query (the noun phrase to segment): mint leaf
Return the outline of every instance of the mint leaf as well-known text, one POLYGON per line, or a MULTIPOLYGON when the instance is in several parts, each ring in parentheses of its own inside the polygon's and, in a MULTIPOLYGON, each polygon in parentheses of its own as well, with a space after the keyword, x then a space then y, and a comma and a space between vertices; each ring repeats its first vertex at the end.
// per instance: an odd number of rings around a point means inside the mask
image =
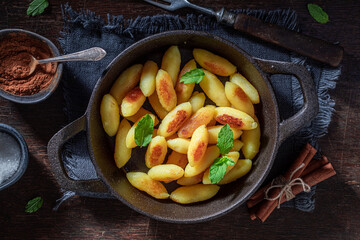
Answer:
POLYGON ((46 8, 50 5, 49 4, 48 0, 35 0, 30 3, 28 8, 27 11, 27 15, 30 16, 35 16, 40 14, 44 12, 45 8, 46 8))
POLYGON ((40 209, 43 203, 43 199, 41 197, 37 197, 29 201, 28 202, 25 207, 25 212, 27 213, 31 213, 35 212, 39 209, 40 209))
POLYGON ((192 83, 200 83, 203 78, 205 74, 203 70, 201 69, 196 68, 196 69, 191 70, 187 72, 181 76, 180 81, 181 82, 185 84, 192 83))
POLYGON ((233 160, 226 156, 222 156, 224 157, 218 158, 216 159, 211 166, 209 172, 209 179, 210 179, 212 184, 214 184, 219 183, 224 176, 226 172, 228 164, 230 166, 235 164, 233 160))
POLYGON ((223 155, 229 153, 229 152, 233 146, 233 133, 229 125, 227 124, 221 128, 221 129, 218 135, 217 143, 217 147, 219 148, 221 154, 223 155))
POLYGON ((316 21, 323 24, 328 22, 329 20, 328 14, 319 6, 317 4, 313 4, 309 3, 308 5, 307 3, 307 7, 310 14, 316 21))
POLYGON ((146 114, 138 123, 135 129, 135 142, 138 146, 143 147, 148 145, 152 138, 154 126, 153 121, 149 114, 146 114))

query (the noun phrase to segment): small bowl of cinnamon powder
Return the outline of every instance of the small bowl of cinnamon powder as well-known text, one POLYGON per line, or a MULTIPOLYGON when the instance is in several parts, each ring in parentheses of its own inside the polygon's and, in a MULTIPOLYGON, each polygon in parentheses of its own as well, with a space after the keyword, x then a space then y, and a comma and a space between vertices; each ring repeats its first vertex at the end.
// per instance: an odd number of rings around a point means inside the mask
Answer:
POLYGON ((61 63, 48 63, 38 65, 33 73, 29 76, 29 66, 31 55, 38 59, 42 59, 54 57, 60 55, 59 51, 51 41, 44 37, 32 32, 19 29, 5 29, 0 31, 0 96, 14 102, 28 104, 37 103, 46 99, 54 92, 58 85, 62 72, 63 67, 61 63))

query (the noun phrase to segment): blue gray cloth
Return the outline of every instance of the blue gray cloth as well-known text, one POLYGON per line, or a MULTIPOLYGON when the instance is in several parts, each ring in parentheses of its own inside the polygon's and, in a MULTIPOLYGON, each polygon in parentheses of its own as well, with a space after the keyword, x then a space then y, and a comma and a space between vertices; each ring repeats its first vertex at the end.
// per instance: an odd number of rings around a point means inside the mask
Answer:
MULTIPOLYGON (((162 15, 142 17, 126 20, 121 16, 115 16, 107 15, 106 21, 91 11, 83 10, 76 12, 70 6, 66 5, 62 7, 65 27, 59 42, 65 54, 96 46, 104 48, 107 52, 107 56, 99 62, 70 62, 65 64, 62 80, 65 102, 65 112, 69 122, 74 120, 84 114, 89 99, 96 82, 110 61, 126 48, 137 41, 150 35, 170 30, 188 29, 205 31, 225 38, 235 43, 251 55, 266 59, 295 62, 305 65, 313 75, 319 98, 320 110, 317 117, 295 135, 284 142, 280 148, 268 180, 278 175, 287 168, 296 157, 307 141, 318 150, 317 140, 326 134, 333 110, 334 102, 327 93, 328 89, 335 88, 335 83, 340 73, 340 69, 328 67, 297 56, 279 48, 252 38, 234 30, 230 27, 218 24, 215 20, 207 16, 190 14, 185 17, 170 15, 162 15)), ((69 176, 74 179, 95 179, 97 175, 88 155, 85 137, 85 133, 80 133, 66 144, 63 153, 63 159, 69 176)), ((285 119, 293 115, 302 105, 302 95, 298 81, 293 77, 285 75, 275 75, 270 78, 277 98, 281 118, 285 119)), ((279 25, 299 32, 296 12, 289 10, 276 10, 267 12, 260 10, 234 10, 234 12, 244 12, 259 18, 267 22, 279 25)), ((282 206, 294 207, 304 211, 312 211, 314 207, 314 200, 315 186, 311 192, 299 194, 296 198, 283 204, 282 206)), ((111 195, 98 195, 91 193, 75 193, 67 191, 58 202, 55 209, 64 201, 75 194, 94 197, 111 197, 111 195)))

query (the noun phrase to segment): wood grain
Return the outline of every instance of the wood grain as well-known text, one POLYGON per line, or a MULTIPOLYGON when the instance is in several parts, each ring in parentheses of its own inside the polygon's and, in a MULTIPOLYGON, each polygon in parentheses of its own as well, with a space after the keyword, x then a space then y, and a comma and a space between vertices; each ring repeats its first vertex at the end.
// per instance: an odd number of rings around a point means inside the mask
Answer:
MULTIPOLYGON (((180 225, 160 222, 148 218, 132 210, 117 200, 75 197, 68 201, 56 212, 51 211, 55 200, 61 196, 60 190, 49 168, 46 150, 47 142, 66 122, 62 111, 63 101, 61 88, 49 99, 43 103, 27 106, 12 103, 4 99, 0 99, 0 122, 9 124, 19 130, 27 142, 30 150, 30 160, 28 168, 21 180, 11 187, 0 192, 0 239, 41 239, 54 238, 69 239, 73 238, 102 239, 241 239, 360 239, 360 145, 359 141, 360 129, 359 121, 360 117, 360 30, 360 1, 325 0, 316 2, 330 15, 330 22, 326 24, 319 24, 308 14, 305 0, 289 1, 202 0, 193 0, 192 2, 215 8, 224 7, 229 8, 253 8, 271 10, 280 8, 296 10, 304 33, 333 42, 340 42, 345 51, 341 76, 335 89, 331 91, 331 97, 336 101, 335 112, 327 135, 320 140, 322 151, 333 165, 338 174, 330 179, 318 185, 316 196, 316 210, 312 213, 306 213, 293 209, 283 208, 274 212, 265 223, 250 221, 246 207, 242 206, 222 217, 205 223, 186 225, 180 225), (45 205, 35 214, 25 214, 24 209, 26 202, 36 196, 43 196, 45 205)), ((61 11, 61 5, 64 1, 50 0, 50 5, 43 15, 35 17, 26 16, 27 4, 31 1, 22 1, 0 0, 0 28, 21 28, 36 32, 47 37, 56 43, 63 26, 61 11)), ((141 16, 168 13, 157 8, 136 0, 101 0, 83 1, 68 0, 69 4, 75 9, 89 9, 104 17, 109 13, 115 15, 123 15, 126 19, 141 16)), ((183 15, 192 11, 186 9, 175 13, 183 15)))

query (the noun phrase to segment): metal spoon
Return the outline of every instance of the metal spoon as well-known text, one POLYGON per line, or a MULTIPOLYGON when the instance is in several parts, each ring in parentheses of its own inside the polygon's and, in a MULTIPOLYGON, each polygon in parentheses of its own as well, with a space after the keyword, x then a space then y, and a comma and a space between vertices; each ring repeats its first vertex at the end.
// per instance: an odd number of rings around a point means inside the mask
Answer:
POLYGON ((103 49, 98 47, 94 47, 92 48, 77 52, 61 56, 50 58, 38 60, 36 59, 31 55, 31 60, 29 64, 30 70, 28 75, 31 75, 35 70, 37 65, 46 63, 55 62, 76 61, 96 61, 100 60, 106 55, 106 51, 103 49))

